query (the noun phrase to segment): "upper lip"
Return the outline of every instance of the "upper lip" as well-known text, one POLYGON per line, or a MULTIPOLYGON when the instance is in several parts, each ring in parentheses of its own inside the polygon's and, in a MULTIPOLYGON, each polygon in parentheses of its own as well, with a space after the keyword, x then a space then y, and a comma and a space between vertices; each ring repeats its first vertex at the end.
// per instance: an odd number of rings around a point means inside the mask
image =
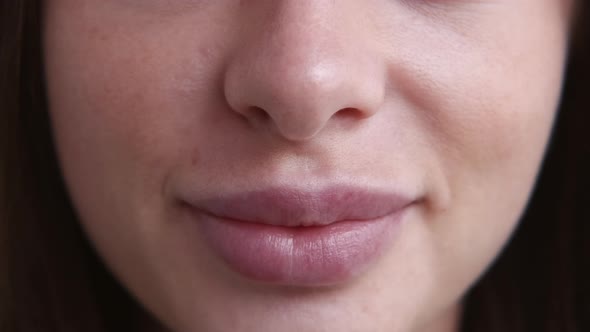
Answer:
POLYGON ((399 193, 387 191, 370 189, 347 185, 337 185, 315 190, 301 190, 282 186, 253 191, 217 195, 183 201, 203 213, 226 219, 288 227, 320 226, 342 221, 359 221, 376 219, 402 210, 413 203, 413 199, 399 193))

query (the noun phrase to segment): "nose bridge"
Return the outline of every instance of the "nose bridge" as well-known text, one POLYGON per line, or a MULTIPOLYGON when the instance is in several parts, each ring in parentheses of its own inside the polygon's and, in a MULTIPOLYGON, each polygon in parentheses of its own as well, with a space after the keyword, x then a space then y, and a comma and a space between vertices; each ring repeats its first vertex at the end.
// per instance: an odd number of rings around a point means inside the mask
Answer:
POLYGON ((375 112, 383 96, 383 85, 379 84, 377 63, 369 61, 362 44, 363 40, 355 35, 341 13, 333 1, 314 1, 308 0, 288 1, 274 0, 274 4, 265 17, 271 18, 262 23, 254 23, 255 28, 246 34, 228 67, 225 79, 225 92, 227 100, 231 107, 251 122, 259 125, 264 121, 282 136, 291 140, 305 140, 313 137, 332 121, 337 121, 339 114, 354 115, 358 119, 368 117, 375 112))

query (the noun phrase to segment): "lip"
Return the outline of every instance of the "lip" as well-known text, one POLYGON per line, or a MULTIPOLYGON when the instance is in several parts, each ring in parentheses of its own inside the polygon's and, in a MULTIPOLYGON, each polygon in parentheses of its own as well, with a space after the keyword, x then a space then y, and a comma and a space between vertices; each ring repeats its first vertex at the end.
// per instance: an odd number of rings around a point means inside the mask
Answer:
POLYGON ((338 222, 350 220, 360 221, 376 219, 393 213, 412 203, 412 199, 397 193, 373 190, 349 186, 334 186, 315 191, 306 191, 285 187, 278 187, 262 190, 211 197, 194 200, 189 204, 205 212, 217 217, 239 221, 289 227, 316 226, 323 226, 338 222))
POLYGON ((283 186, 254 191, 181 199, 182 205, 189 213, 190 225, 196 225, 212 252, 232 270, 247 278, 261 282, 297 286, 313 286, 330 285, 345 282, 363 273, 393 244, 404 214, 415 201, 412 197, 393 192, 343 185, 338 185, 315 190, 303 190, 283 186))

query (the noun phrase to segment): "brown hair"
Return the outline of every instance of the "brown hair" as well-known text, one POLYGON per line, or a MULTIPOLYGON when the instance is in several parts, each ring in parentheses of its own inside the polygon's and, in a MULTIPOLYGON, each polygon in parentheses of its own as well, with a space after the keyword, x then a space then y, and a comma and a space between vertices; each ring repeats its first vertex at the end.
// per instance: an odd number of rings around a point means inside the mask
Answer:
MULTIPOLYGON (((40 0, 12 0, 0 2, 0 272, 0 330, 15 332, 76 332, 139 331, 137 323, 149 317, 108 272, 87 241, 78 223, 64 186, 54 151, 46 103, 41 43, 42 10, 40 0)), ((463 331, 499 332, 590 331, 590 198, 589 194, 590 182, 590 91, 585 91, 584 82, 590 83, 590 55, 587 40, 590 35, 590 19, 580 19, 573 35, 561 107, 548 151, 534 194, 518 229, 504 251, 490 269, 465 297, 463 331)), ((580 1, 580 18, 586 14, 588 4, 580 1)))

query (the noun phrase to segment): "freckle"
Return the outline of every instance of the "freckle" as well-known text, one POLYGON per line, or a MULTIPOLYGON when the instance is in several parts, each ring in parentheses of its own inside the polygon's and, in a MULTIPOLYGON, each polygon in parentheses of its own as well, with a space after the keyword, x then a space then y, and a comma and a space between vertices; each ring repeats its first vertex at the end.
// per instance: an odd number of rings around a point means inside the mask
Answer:
POLYGON ((199 164, 200 160, 200 155, 198 149, 194 149, 192 153, 191 154, 191 166, 196 166, 199 164))
POLYGON ((100 28, 96 26, 93 26, 89 28, 88 33, 88 34, 92 40, 93 37, 96 40, 102 41, 106 41, 108 39, 108 35, 105 33, 101 32, 101 30, 100 28))

